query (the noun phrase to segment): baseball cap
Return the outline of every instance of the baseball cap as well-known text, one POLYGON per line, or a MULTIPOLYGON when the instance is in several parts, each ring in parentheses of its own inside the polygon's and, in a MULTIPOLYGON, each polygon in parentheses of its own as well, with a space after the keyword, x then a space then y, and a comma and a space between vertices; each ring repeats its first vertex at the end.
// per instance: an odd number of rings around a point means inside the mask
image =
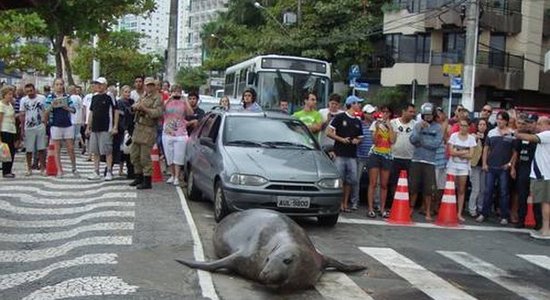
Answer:
POLYGON ((92 83, 95 83, 107 85, 107 80, 103 77, 99 77, 95 79, 92 83))
POLYGON ((518 117, 526 122, 530 123, 534 123, 538 121, 538 115, 534 113, 521 113, 518 117))
POLYGON ((360 103, 364 101, 364 99, 358 97, 353 95, 349 95, 351 96, 348 96, 345 102, 346 105, 350 105, 354 103, 360 103))
POLYGON ((373 113, 377 110, 376 109, 373 105, 369 104, 367 104, 363 106, 362 111, 369 114, 373 113))
POLYGON ((144 85, 155 84, 156 84, 156 81, 151 77, 147 77, 146 79, 145 77, 144 84, 144 85))

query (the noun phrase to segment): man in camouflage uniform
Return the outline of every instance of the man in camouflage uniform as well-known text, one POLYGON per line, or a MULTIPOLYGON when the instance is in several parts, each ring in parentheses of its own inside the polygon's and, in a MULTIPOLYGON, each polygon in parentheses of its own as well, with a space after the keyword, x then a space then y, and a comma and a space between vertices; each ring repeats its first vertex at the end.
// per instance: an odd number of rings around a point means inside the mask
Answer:
POLYGON ((163 113, 163 104, 162 99, 156 88, 155 81, 153 78, 146 78, 144 82, 145 86, 146 95, 141 98, 139 102, 135 103, 132 107, 135 113, 135 127, 132 138, 132 143, 130 149, 130 154, 131 160, 134 165, 135 173, 135 179, 129 186, 135 186, 139 189, 152 189, 151 183, 152 163, 150 153, 152 148, 156 141, 157 133, 156 127, 159 119, 163 113))

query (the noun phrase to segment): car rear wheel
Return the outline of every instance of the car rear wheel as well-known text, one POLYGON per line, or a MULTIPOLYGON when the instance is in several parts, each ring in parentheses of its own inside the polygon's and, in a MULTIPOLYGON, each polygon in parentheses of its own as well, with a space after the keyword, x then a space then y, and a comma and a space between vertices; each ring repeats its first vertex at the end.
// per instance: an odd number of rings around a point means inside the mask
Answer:
POLYGON ((317 217, 318 221, 318 224, 324 226, 332 227, 336 225, 338 220, 339 214, 334 215, 322 216, 317 217))
POLYGON ((192 169, 191 170, 190 168, 189 173, 187 180, 187 197, 192 201, 200 201, 201 199, 201 194, 199 190, 197 188, 194 183, 194 173, 192 169))
POLYGON ((228 214, 228 210, 223 190, 222 185, 219 181, 215 186, 214 207, 214 212, 215 222, 219 222, 228 214))

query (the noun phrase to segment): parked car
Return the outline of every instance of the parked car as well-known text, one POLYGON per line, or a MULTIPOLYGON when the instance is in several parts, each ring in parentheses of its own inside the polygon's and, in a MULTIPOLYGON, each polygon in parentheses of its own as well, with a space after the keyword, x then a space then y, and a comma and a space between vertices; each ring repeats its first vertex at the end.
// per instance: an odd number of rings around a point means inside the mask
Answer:
POLYGON ((317 217, 320 224, 332 226, 337 223, 342 195, 342 181, 336 167, 321 149, 315 138, 301 121, 277 112, 264 112, 260 113, 214 110, 204 117, 189 139, 185 155, 188 199, 196 201, 203 197, 213 201, 215 221, 219 221, 230 212, 254 208, 264 208, 277 210, 291 216, 310 216, 317 217))

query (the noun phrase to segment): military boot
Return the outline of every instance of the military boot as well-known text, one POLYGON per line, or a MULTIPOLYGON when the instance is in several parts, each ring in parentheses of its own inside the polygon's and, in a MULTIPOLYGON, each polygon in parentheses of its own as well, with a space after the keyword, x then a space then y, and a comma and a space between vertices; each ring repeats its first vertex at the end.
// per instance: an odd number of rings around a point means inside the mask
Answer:
POLYGON ((143 178, 143 182, 137 186, 137 189, 152 189, 152 183, 151 185, 152 180, 151 176, 144 176, 143 178))
POLYGON ((143 184, 143 174, 135 174, 135 178, 134 181, 133 181, 128 185, 131 186, 137 186, 141 184, 142 182, 143 184))

